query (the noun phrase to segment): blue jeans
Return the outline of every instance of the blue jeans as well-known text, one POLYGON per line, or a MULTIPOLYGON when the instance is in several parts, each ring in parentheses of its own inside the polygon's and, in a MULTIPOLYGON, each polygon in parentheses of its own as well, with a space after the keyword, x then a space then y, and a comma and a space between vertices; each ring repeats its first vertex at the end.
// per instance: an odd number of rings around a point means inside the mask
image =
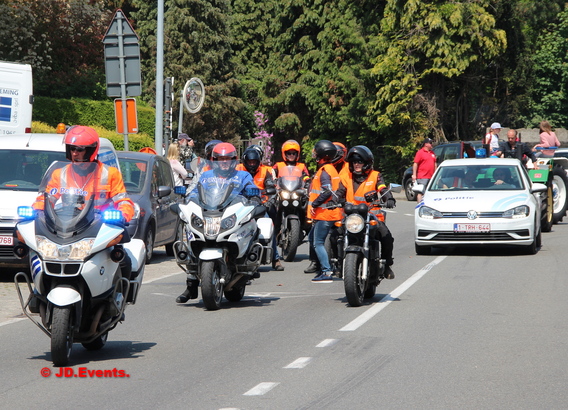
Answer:
POLYGON ((308 238, 311 246, 314 246, 316 254, 320 263, 321 271, 324 272, 331 272, 331 269, 328 255, 325 248, 325 242, 326 238, 334 224, 335 221, 314 220, 312 228, 309 233, 309 237, 308 238))

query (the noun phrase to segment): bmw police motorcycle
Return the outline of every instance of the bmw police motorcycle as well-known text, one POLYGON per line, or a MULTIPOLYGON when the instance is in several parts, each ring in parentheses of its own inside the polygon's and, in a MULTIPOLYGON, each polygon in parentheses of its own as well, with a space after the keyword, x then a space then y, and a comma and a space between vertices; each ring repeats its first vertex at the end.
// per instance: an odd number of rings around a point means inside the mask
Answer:
MULTIPOLYGON (((190 194, 186 204, 174 204, 170 206, 171 211, 179 214, 181 218, 179 240, 173 245, 177 263, 188 275, 187 283, 189 294, 188 299, 196 299, 198 295, 198 287, 201 286, 202 299, 207 310, 216 310, 220 308, 223 295, 231 302, 238 302, 243 298, 247 284, 252 280, 259 277, 258 269, 261 264, 270 264, 272 260, 271 242, 273 233, 273 222, 266 214, 266 208, 262 205, 258 188, 244 188, 239 181, 213 178, 199 181, 196 194, 190 194)), ((175 187, 175 193, 185 194, 185 187, 175 187)))
MULTIPOLYGON (((95 205, 96 198, 103 198, 106 194, 101 192, 95 183, 90 197, 84 190, 64 187, 46 192, 46 188, 55 170, 67 166, 83 166, 58 161, 48 169, 40 187, 40 192, 44 192, 44 211, 38 211, 28 207, 20 207, 18 211, 23 220, 17 224, 15 234, 17 238, 14 252, 17 257, 23 258, 29 256, 31 277, 22 272, 15 275, 15 283, 24 314, 51 339, 51 357, 55 366, 67 366, 74 342, 81 343, 87 350, 99 350, 105 345, 109 333, 119 322, 124 320, 124 312, 127 304, 134 304, 144 275, 145 258, 143 241, 129 238, 124 225, 122 213, 111 208, 101 212, 95 205), (29 295, 24 299, 20 288, 25 282, 29 295)), ((90 171, 95 182, 96 163, 90 163, 90 171)))

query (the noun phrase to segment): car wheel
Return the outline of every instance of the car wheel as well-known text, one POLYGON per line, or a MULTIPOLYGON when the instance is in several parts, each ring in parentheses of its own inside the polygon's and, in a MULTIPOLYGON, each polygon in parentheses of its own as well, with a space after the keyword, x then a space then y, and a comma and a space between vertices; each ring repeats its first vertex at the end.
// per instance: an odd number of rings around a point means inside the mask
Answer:
POLYGON ((154 230, 152 226, 153 225, 149 225, 147 229, 145 234, 144 239, 146 250, 146 264, 149 264, 151 260, 153 255, 154 239, 154 230))
POLYGON ((412 185, 412 180, 410 177, 406 182, 404 187, 405 191, 405 194, 408 201, 416 201, 416 194, 412 189, 413 183, 412 185))

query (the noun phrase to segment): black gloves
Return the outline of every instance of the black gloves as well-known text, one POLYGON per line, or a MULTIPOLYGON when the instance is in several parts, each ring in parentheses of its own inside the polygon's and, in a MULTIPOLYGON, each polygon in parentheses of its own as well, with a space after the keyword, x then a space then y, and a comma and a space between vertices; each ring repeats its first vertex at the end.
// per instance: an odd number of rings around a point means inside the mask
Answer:
POLYGON ((387 199, 385 206, 387 209, 391 209, 396 207, 396 200, 394 198, 391 198, 387 199))

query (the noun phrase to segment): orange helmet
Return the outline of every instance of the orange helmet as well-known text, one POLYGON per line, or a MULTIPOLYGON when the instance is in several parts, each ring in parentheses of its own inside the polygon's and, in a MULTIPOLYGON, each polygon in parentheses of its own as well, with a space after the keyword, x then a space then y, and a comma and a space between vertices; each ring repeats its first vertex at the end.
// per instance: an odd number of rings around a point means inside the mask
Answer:
POLYGON ((281 152, 283 160, 286 161, 286 157, 285 153, 288 151, 297 151, 297 154, 296 161, 299 161, 300 155, 301 149, 300 151, 300 146, 298 142, 294 140, 287 140, 282 146, 281 148, 281 152))
POLYGON ((333 142, 333 143, 337 149, 337 153, 333 159, 331 164, 337 165, 343 163, 347 154, 347 150, 344 144, 340 142, 333 142))
POLYGON ((73 149, 80 149, 86 151, 83 162, 94 162, 98 153, 100 142, 99 134, 93 128, 86 126, 71 126, 68 130, 65 136, 66 156, 67 159, 72 160, 71 151, 73 149))

